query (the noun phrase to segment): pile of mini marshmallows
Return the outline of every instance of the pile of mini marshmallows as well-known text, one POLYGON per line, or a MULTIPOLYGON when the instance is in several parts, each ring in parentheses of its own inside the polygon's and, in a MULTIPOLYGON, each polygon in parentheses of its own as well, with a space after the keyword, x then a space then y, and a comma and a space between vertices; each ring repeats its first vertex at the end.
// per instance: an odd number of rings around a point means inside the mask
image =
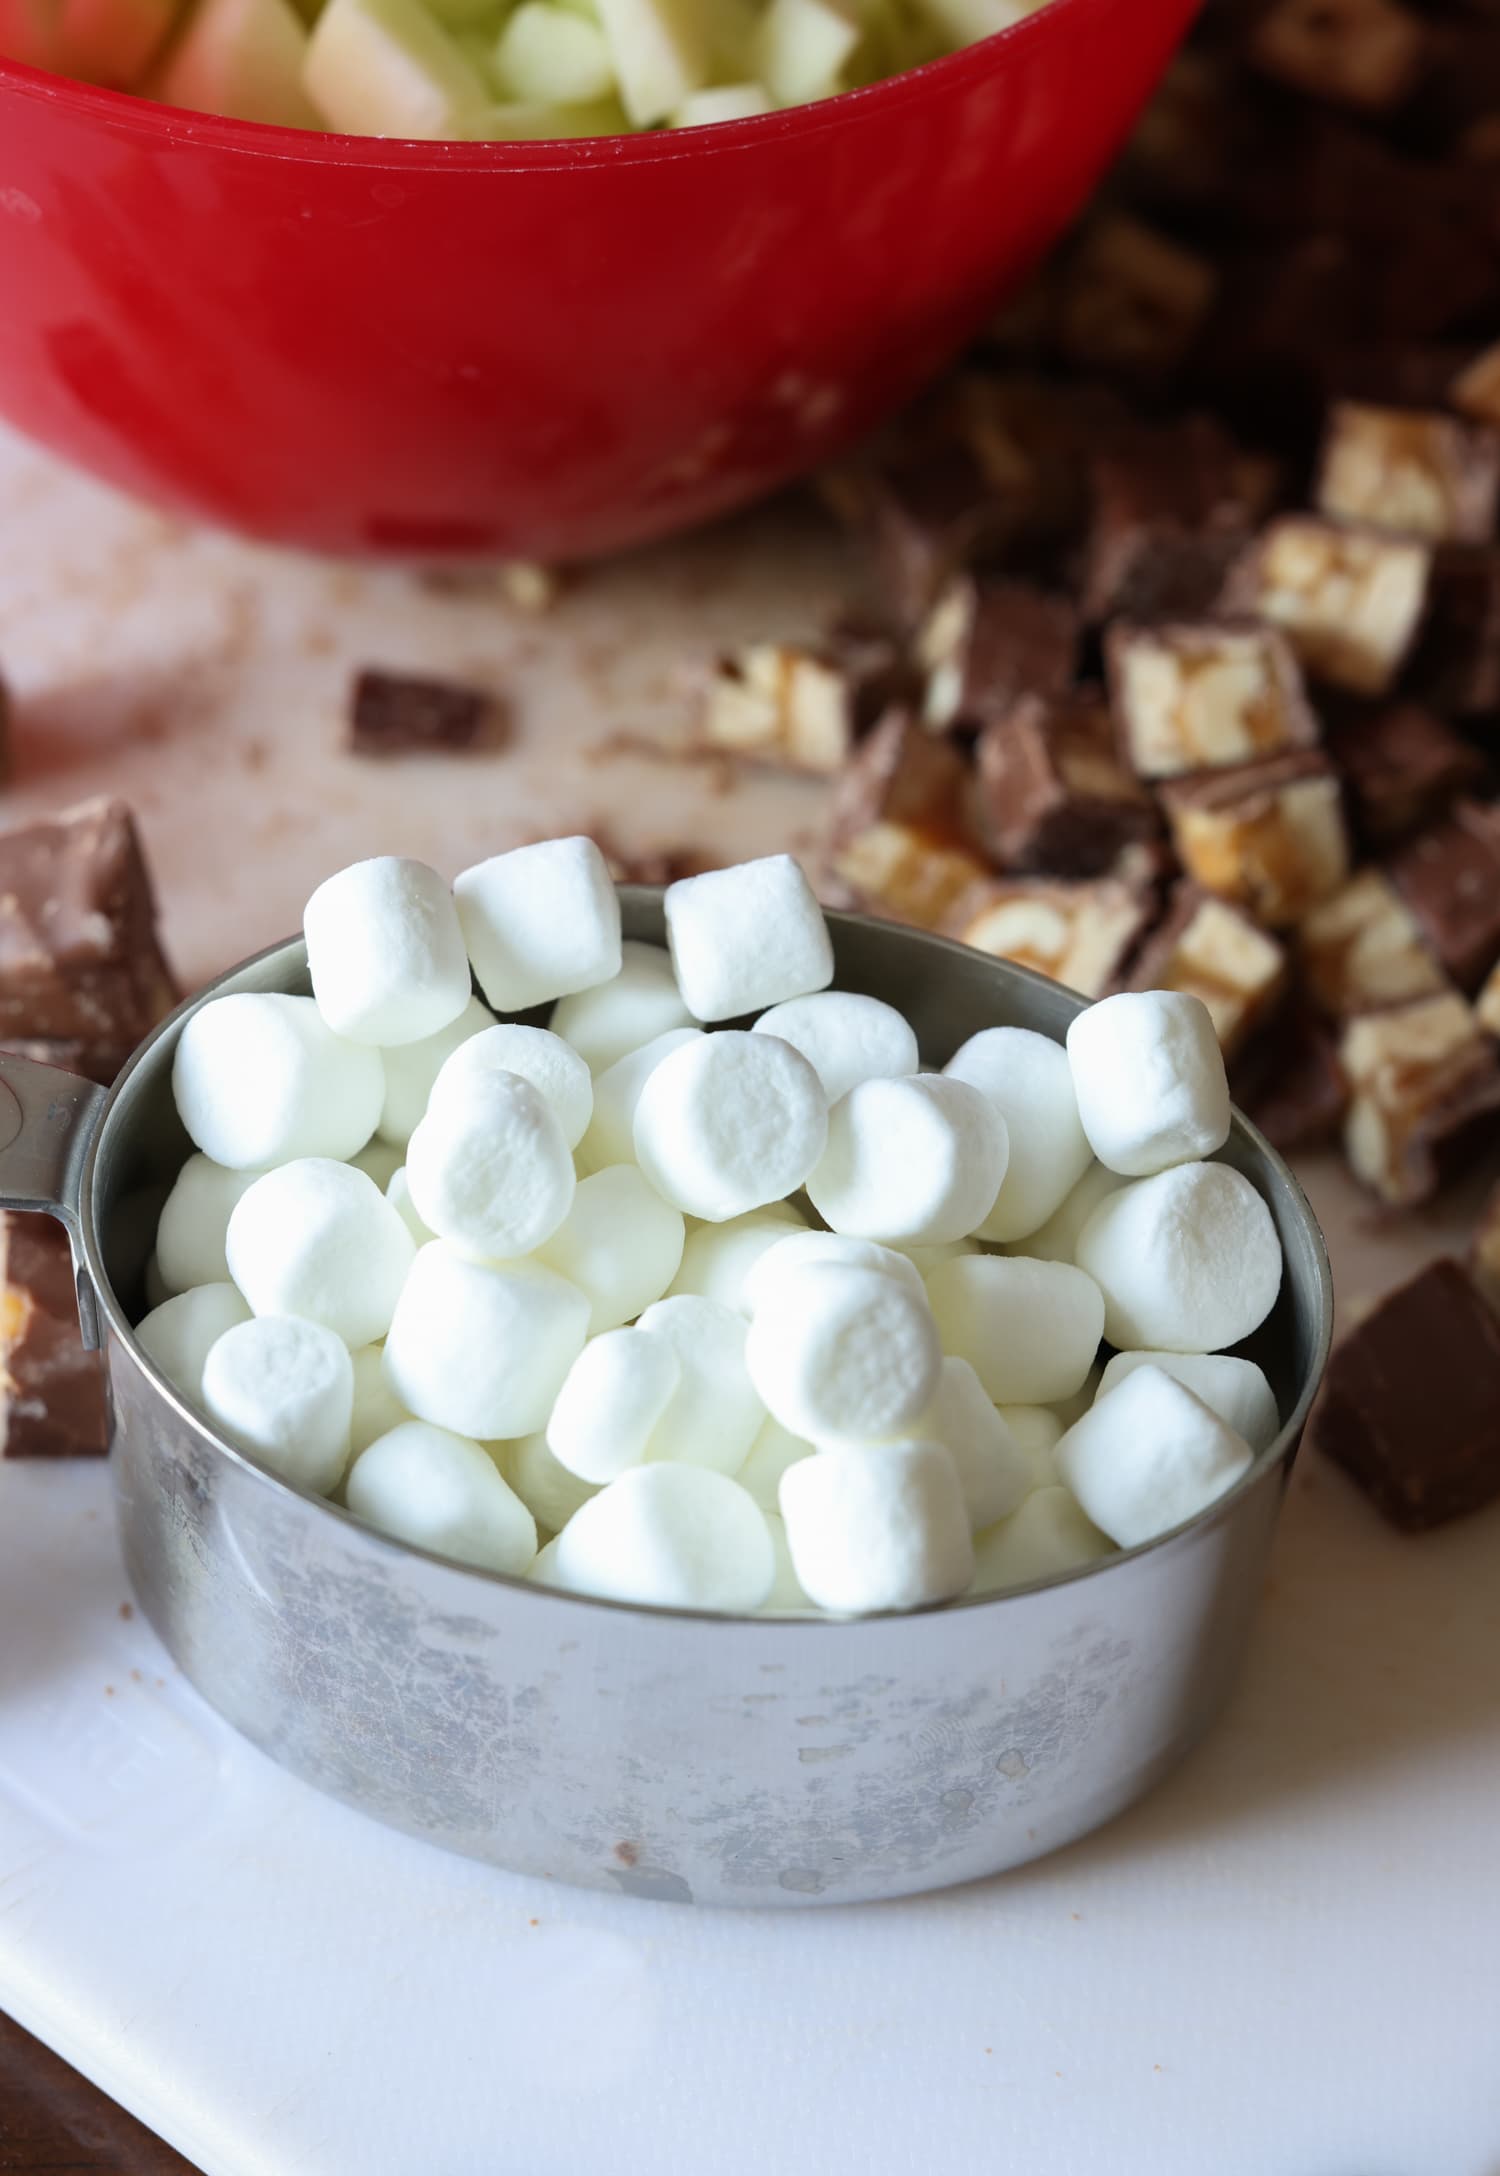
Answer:
POLYGON ((1257 1328, 1277 1296, 1282 1260, 1270 1213, 1250 1183, 1213 1157, 1230 1127, 1224 1068, 1206 1008, 1181 994, 1116 995, 1079 1016, 1064 1047, 1022 1028, 986 1028, 931 1073, 902 1014, 871 996, 836 991, 824 917, 794 860, 776 856, 680 881, 666 891, 668 949, 622 940, 618 899, 594 844, 576 837, 523 846, 445 881, 411 859, 366 860, 321 884, 304 917, 312 995, 229 994, 190 1015, 174 1056, 175 1101, 194 1147, 162 1211, 139 1345, 241 1451, 301 1489, 335 1496, 372 1527, 445 1556, 587 1595, 734 1613, 899 1611, 1046 1578, 1172 1528, 1219 1498, 1277 1433, 1277 1405, 1259 1367, 1223 1352, 1257 1328), (548 1027, 506 1018, 551 1004, 548 1027))

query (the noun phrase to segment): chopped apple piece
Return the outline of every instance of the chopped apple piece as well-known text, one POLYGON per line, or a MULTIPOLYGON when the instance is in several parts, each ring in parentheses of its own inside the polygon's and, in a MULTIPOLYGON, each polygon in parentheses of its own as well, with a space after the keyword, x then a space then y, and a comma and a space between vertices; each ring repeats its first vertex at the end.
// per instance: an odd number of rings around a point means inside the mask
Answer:
POLYGON ((599 27, 542 0, 523 0, 503 29, 493 51, 493 70, 503 93, 526 103, 577 105, 605 98, 614 87, 615 75, 608 42, 599 27))
POLYGON ((1033 11, 1040 0, 919 0, 922 6, 949 44, 959 46, 972 44, 1011 26, 1033 11))
POLYGON ((698 0, 600 0, 600 19, 611 50, 622 103, 633 125, 646 128, 666 119, 707 82, 710 68, 709 44, 698 0))
POLYGON ((304 89, 329 126, 343 132, 426 140, 465 136, 465 120, 488 102, 487 85, 446 32, 416 0, 330 0, 310 38, 303 76, 304 89))
POLYGON ((769 96, 761 84, 748 82, 705 89, 688 98, 671 118, 672 127, 690 127, 757 117, 774 110, 769 96))
POLYGON ((612 136, 627 132, 629 124, 617 100, 607 99, 586 104, 556 105, 522 103, 490 104, 470 117, 463 128, 463 137, 470 141, 540 141, 612 136))
POLYGON ((129 88, 138 81, 165 40, 177 13, 178 0, 63 0, 57 20, 57 42, 52 66, 69 76, 117 88, 129 88))
POLYGON ((755 41, 755 71, 779 105, 796 105, 828 94, 837 87, 838 74, 854 53, 860 37, 860 22, 836 0, 771 0, 760 22, 755 41))
POLYGON ((320 118, 302 88, 301 77, 308 41, 306 29, 288 0, 200 0, 160 70, 154 94, 169 104, 244 120, 291 127, 318 128, 320 118))
POLYGON ((761 11, 754 0, 701 0, 701 13, 709 48, 712 80, 727 87, 736 87, 755 76, 752 54, 761 11))

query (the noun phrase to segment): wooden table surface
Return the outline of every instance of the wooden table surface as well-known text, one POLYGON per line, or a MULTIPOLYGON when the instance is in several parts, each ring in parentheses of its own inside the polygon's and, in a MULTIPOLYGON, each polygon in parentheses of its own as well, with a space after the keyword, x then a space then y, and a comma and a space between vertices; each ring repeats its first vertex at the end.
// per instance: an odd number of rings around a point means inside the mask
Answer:
POLYGON ((5 2015, 0 2012, 0 2171, 6 2176, 22 2176, 22 2172, 47 2172, 47 2176, 199 2176, 190 2164, 5 2015))

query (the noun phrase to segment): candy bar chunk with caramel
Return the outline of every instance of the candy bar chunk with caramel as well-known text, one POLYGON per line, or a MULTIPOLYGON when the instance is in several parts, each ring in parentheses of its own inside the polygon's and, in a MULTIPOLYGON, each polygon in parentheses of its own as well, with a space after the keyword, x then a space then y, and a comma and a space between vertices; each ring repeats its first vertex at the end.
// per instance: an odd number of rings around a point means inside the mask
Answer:
POLYGON ((1400 702, 1377 707, 1355 704, 1326 719, 1328 751, 1345 782, 1358 832, 1370 846, 1390 845, 1441 816, 1457 797, 1472 788, 1484 770, 1480 752, 1433 711, 1414 702, 1400 702))
POLYGON ((105 1361, 102 1353, 85 1351, 80 1333, 70 1245, 63 1225, 48 1216, 0 1211, 0 1456, 15 1458, 104 1454, 109 1446, 109 1415, 105 1361))
POLYGON ((1500 1188, 1496 1188, 1486 1200, 1471 1239, 1468 1266, 1478 1288, 1491 1308, 1500 1316, 1500 1188))
POLYGON ((1083 583, 1083 616, 1092 623, 1116 616, 1143 621, 1201 618, 1209 612, 1234 561, 1276 495, 1278 476, 1274 463, 1245 454, 1211 418, 1193 414, 1163 425, 1132 424, 1101 433, 1088 464, 1091 500, 1083 583))
POLYGON ((1004 541, 1014 520, 1011 508, 996 491, 972 451, 960 443, 900 452, 865 475, 863 503, 855 527, 872 552, 874 583, 881 606, 895 626, 909 632, 929 611, 946 581, 1004 541))
POLYGON ((1309 914, 1298 929, 1298 950, 1306 986, 1323 1010, 1337 1020, 1445 991, 1450 985, 1404 900, 1384 872, 1369 866, 1309 914))
POLYGON ((1420 541, 1306 515, 1285 515, 1272 521, 1237 563, 1226 584, 1225 603, 1229 608, 1254 614, 1282 629, 1309 674, 1359 694, 1378 695, 1386 692, 1413 649, 1427 596, 1432 563, 1431 547, 1420 541))
POLYGON ((1429 539, 1437 543, 1483 543, 1494 535, 1500 487, 1500 435, 1489 428, 1464 424, 1449 416, 1339 401, 1331 409, 1321 454, 1316 496, 1320 511, 1331 518, 1429 539))
POLYGON ((1081 368, 1150 379, 1167 377, 1181 363, 1205 322, 1216 292, 1217 274, 1211 261, 1129 215, 1104 211, 1085 227, 1063 264, 1057 330, 1064 358, 1081 368))
POLYGON ((1275 928, 1298 921, 1346 881, 1350 852, 1338 774, 1320 752, 1307 751, 1219 772, 1166 782, 1160 795, 1180 860, 1188 874, 1206 889, 1238 903, 1264 924, 1275 928))
POLYGON ((1176 887, 1165 918, 1146 938, 1130 967, 1126 986, 1134 990, 1166 990, 1196 996, 1207 1006, 1226 1058, 1236 1053, 1276 1008, 1286 987, 1288 964, 1285 946, 1238 908, 1185 882, 1176 887))
POLYGON ((1500 803, 1458 802, 1447 820, 1410 840, 1389 861, 1390 873, 1438 960, 1464 991, 1476 989, 1500 951, 1500 803))
POLYGON ((983 952, 1027 966, 1087 996, 1096 998, 1114 987, 1152 917, 1150 898, 1140 887, 1115 877, 1081 882, 1001 877, 979 885, 957 902, 944 924, 945 931, 983 952))
POLYGON ((847 758, 879 698, 831 655, 794 644, 752 644, 718 661, 707 690, 701 723, 707 745, 730 755, 821 775, 833 775, 847 758))
POLYGON ((1226 621, 1140 626, 1118 622, 1107 630, 1105 649, 1113 703, 1125 751, 1136 774, 1147 779, 1165 779, 1209 769, 1232 766, 1314 745, 1319 724, 1305 697, 1298 667, 1287 642, 1273 629, 1255 623, 1226 621))
POLYGON ((1072 681, 1079 637, 1078 613, 1070 600, 1020 581, 980 579, 966 574, 948 583, 916 635, 916 659, 927 676, 922 717, 932 731, 981 726, 1008 710, 1021 694, 1059 695, 1072 681))
POLYGON ((891 710, 867 737, 843 771, 834 790, 827 867, 830 878, 851 902, 885 916, 929 928, 940 927, 956 901, 988 874, 988 867, 970 818, 971 774, 961 752, 951 742, 933 737, 905 710, 891 710))
POLYGON ((1318 1447, 1347 1473, 1387 1520, 1403 1532, 1421 1532, 1478 1511, 1500 1495, 1500 1322, 1461 1264, 1442 1258, 1384 1298, 1334 1346, 1314 1426, 1318 1447))
POLYGON ((1403 1208, 1430 1199, 1500 1124, 1500 1067, 1493 1044, 1483 1035, 1471 1004, 1451 991, 1355 1018, 1345 1028, 1339 1044, 1339 1059, 1352 1093, 1344 1136, 1345 1153, 1356 1178, 1387 1203, 1403 1208))
POLYGON ((829 855, 829 871, 850 903, 870 912, 932 931, 944 927, 955 908, 987 875, 987 863, 974 851, 934 833, 909 824, 880 821, 835 846, 829 855))
POLYGON ((1109 710, 1099 690, 1082 690, 1050 699, 1025 694, 981 733, 976 752, 981 828, 998 863, 1004 869, 1065 871, 1079 877, 1106 873, 1131 844, 1157 836, 1159 821, 1154 801, 1120 760, 1109 710))
POLYGON ((1429 56, 1430 31, 1420 18, 1394 0, 1273 0, 1257 20, 1246 46, 1246 58, 1261 72, 1295 92, 1367 113, 1386 112, 1402 103, 1418 83, 1429 56))

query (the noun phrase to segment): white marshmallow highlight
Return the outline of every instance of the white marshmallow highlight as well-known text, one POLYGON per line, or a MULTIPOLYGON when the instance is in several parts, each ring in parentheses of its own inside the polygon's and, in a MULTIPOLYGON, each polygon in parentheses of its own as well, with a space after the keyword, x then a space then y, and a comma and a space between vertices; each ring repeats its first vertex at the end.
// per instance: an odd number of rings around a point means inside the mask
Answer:
POLYGON ((202 1369, 202 1407, 226 1439, 289 1484, 324 1495, 338 1484, 348 1456, 354 1378, 349 1350, 342 1340, 321 1325, 292 1318, 256 1317, 227 1329, 210 1348, 202 1369))
POLYGON ((955 1465, 945 1446, 919 1440, 825 1449, 788 1467, 780 1483, 780 1505, 795 1574, 806 1595, 819 1607, 842 1616, 916 1608, 962 1593, 972 1578, 974 1562, 969 1522, 955 1465))
POLYGON ((1056 1458, 1066 1484, 1092 1522, 1123 1548, 1137 1546, 1201 1514, 1251 1467, 1250 1445, 1184 1385, 1160 1368, 1149 1364, 1135 1370, 1068 1430, 1057 1447, 1056 1458))
POLYGON ((236 1169, 262 1169, 295 1158, 318 1155, 343 1160, 357 1153, 373 1133, 384 1099, 383 1063, 377 1050, 339 1038, 329 1029, 312 998, 275 994, 238 993, 209 1001, 185 1021, 173 1061, 173 1092, 179 1114, 193 1143, 217 1163, 236 1169))
POLYGON ((384 1368, 392 1390, 414 1416, 482 1441, 518 1437, 544 1428, 561 1384, 585 1341, 590 1305, 585 1295, 551 1270, 525 1261, 500 1264, 475 1261, 440 1240, 418 1250, 396 1308, 385 1345, 384 1368))
POLYGON ((1067 1053, 1083 1128, 1100 1163, 1128 1176, 1148 1176, 1171 1166, 1213 1155, 1229 1137, 1230 1101, 1223 1057, 1208 1009, 1198 997, 1176 992, 1158 991, 1112 995, 1075 1016, 1067 1035, 1067 1053))
POLYGON ((768 1416, 753 1443, 749 1455, 735 1477, 766 1514, 778 1511, 780 1478, 787 1468, 802 1458, 814 1455, 815 1446, 804 1439, 792 1435, 772 1416, 768 1416))
POLYGON ((1264 1372, 1253 1362, 1228 1355, 1136 1350, 1117 1353, 1106 1363, 1098 1388, 1096 1402, 1112 1392, 1139 1368, 1151 1364, 1182 1383, 1258 1453, 1269 1447, 1279 1432, 1280 1421, 1275 1398, 1264 1372))
POLYGON ((667 1340, 636 1329, 614 1329, 592 1339, 576 1359, 559 1392, 546 1432, 547 1445, 560 1463, 583 1480, 599 1485, 607 1484, 644 1459, 650 1438, 682 1378, 676 1351, 667 1340))
POLYGON ((1006 1251, 1034 1258, 1074 1263, 1077 1241, 1084 1225, 1098 1203, 1127 1183, 1124 1177, 1096 1161, 1091 1164, 1060 1206, 1046 1222, 1023 1240, 1008 1247, 1006 1251))
POLYGON ((350 1428, 350 1449, 356 1456, 378 1437, 413 1418, 396 1396, 385 1378, 383 1359, 384 1343, 375 1343, 352 1352, 353 1398, 350 1428))
POLYGON ((448 1058, 465 1042, 495 1024, 493 1013, 476 997, 470 994, 459 1016, 437 1033, 409 1043, 382 1050, 385 1079, 385 1096, 378 1128, 380 1138, 402 1149, 424 1115, 434 1083, 448 1058))
POLYGON ((975 1539, 975 1574, 970 1592, 977 1595, 1006 1591, 1083 1567, 1112 1553, 1112 1542, 1093 1525, 1066 1487, 1054 1484, 1035 1488, 1012 1514, 975 1539))
POLYGON ((593 1107, 593 1083, 586 1064, 572 1047, 549 1030, 502 1022, 464 1039, 441 1066, 429 1093, 428 1114, 438 1112, 492 1074, 509 1074, 528 1081, 553 1113, 570 1151, 578 1145, 590 1123, 593 1107))
POLYGON ((1013 1512, 1033 1486, 1032 1466, 1001 1413, 990 1400, 974 1369, 966 1360, 949 1357, 942 1361, 937 1387, 917 1426, 921 1438, 942 1443, 953 1458, 972 1530, 978 1531, 1013 1512))
POLYGON ((677 881, 665 890, 665 913, 671 958, 682 997, 693 1017, 709 1023, 736 1018, 826 987, 834 975, 832 947, 822 913, 801 869, 790 856, 777 855, 677 881))
POLYGON ((531 1515, 477 1442, 428 1423, 407 1420, 377 1438, 355 1458, 346 1483, 346 1502, 356 1516, 390 1536, 460 1562, 518 1577, 527 1573, 537 1553, 536 1526, 531 1515))
POLYGON ((421 1220, 434 1232, 487 1258, 502 1260, 526 1256, 556 1233, 572 1205, 576 1182, 572 1158, 555 1113, 531 1083, 512 1072, 478 1073, 460 1093, 434 1098, 407 1146, 406 1178, 412 1204, 421 1220))
POLYGON ((135 1327, 136 1342, 173 1386, 189 1401, 201 1405, 203 1369, 210 1350, 224 1332, 250 1319, 250 1310, 240 1293, 226 1280, 193 1287, 161 1302, 135 1327))
POLYGON ((539 1431, 505 1444, 491 1447, 510 1486, 531 1511, 539 1526, 554 1534, 560 1531, 580 1507, 598 1492, 595 1486, 574 1475, 558 1461, 539 1431))
POLYGON ((470 997, 469 964, 450 889, 436 871, 417 860, 380 856, 347 867, 321 883, 307 902, 303 921, 314 999, 332 1031, 362 1045, 404 1045, 438 1033, 458 1018, 470 997))
POLYGON ((751 1275, 760 1259, 783 1239, 807 1229, 787 1203, 777 1203, 719 1224, 701 1224, 688 1233, 680 1266, 670 1288, 671 1295, 699 1295, 748 1315, 750 1309, 747 1288, 751 1275))
POLYGON ((635 1160, 634 1126, 637 1107, 646 1082, 657 1067, 676 1050, 702 1039, 702 1031, 690 1026, 667 1031, 619 1060, 595 1077, 593 1116, 575 1154, 579 1175, 635 1160))
POLYGON ((1008 1143, 1004 1122, 988 1100, 969 1084, 934 1075, 918 1075, 896 1080, 869 1080, 855 1087, 829 1114, 827 1147, 806 1184, 815 1208, 834 1231, 889 1243, 938 1243, 961 1239, 978 1228, 989 1214, 1006 1170, 1008 1143))
POLYGON ((1066 1050, 1050 1038, 1023 1028, 995 1027, 972 1036, 943 1068, 947 1078, 962 1080, 983 1093, 1004 1120, 1010 1147, 1007 1167, 992 1208, 979 1230, 980 1237, 994 1241, 1017 1241, 1040 1226, 1059 1209, 1090 1164, 1091 1151, 1079 1117, 1066 1050))
POLYGON ((1275 1302, 1282 1274, 1281 1250, 1268 1208, 1248 1181, 1226 1165, 1189 1162, 1134 1183, 1109 1196, 1093 1212, 1079 1237, 1076 1261, 1097 1282, 1105 1297, 1105 1335, 1120 1351, 1141 1348, 1174 1352, 1213 1352, 1237 1343, 1260 1325, 1275 1302))
POLYGON ((826 1105, 815 1072, 799 1054, 775 1038, 723 1030, 684 1045, 664 1058, 647 1078, 635 1110, 634 1155, 653 1186, 681 1211, 719 1223, 783 1197, 803 1184, 822 1153, 828 1130, 826 1105))
POLYGON ((795 1435, 819 1442, 842 1439, 864 1442, 900 1435, 915 1423, 937 1390, 942 1360, 937 1331, 925 1294, 881 1270, 829 1262, 796 1269, 759 1300, 751 1321, 744 1354, 752 1383, 769 1412, 795 1435))
POLYGON ((557 1538, 555 1560, 559 1583, 574 1590, 631 1603, 742 1614, 756 1612, 769 1597, 775 1576, 775 1556, 766 1520, 747 1493, 724 1474, 693 1465, 655 1464, 632 1468, 580 1508, 557 1538))
POLYGON ((605 1070, 619 1059, 673 1029, 692 1024, 692 1018, 678 988, 668 952, 661 947, 626 939, 621 946, 621 968, 615 977, 584 992, 558 1000, 548 1026, 574 1048, 594 1075, 605 1070))
POLYGON ((1104 1329, 1104 1301, 1094 1280, 1070 1265, 1012 1257, 976 1255, 941 1264, 926 1281, 929 1298, 946 1353, 969 1361, 994 1404, 1050 1404, 1076 1393, 1090 1370, 1104 1329))
POLYGON ((407 1225, 369 1177, 352 1166, 317 1157, 290 1162, 258 1178, 236 1205, 227 1228, 226 1253, 231 1275, 257 1316, 298 1316, 328 1327, 353 1349, 384 1337, 416 1251, 407 1225))
POLYGON ((786 1277, 807 1266, 832 1264, 875 1271, 892 1277, 925 1303, 925 1286, 918 1271, 905 1255, 874 1242, 834 1232, 804 1229, 787 1233, 759 1256, 745 1278, 743 1288, 745 1307, 751 1314, 774 1294, 786 1277))
POLYGON ((807 1059, 818 1075, 830 1106, 866 1079, 914 1074, 920 1062, 916 1035, 901 1013, 883 1001, 861 994, 828 990, 794 998, 770 1008, 755 1022, 753 1032, 771 1034, 792 1045, 807 1059))
POLYGON ((488 1003, 497 1013, 515 1012, 607 982, 621 971, 620 906, 603 857, 590 838, 573 837, 539 842, 496 856, 462 873, 453 884, 459 921, 477 979, 488 1003))
POLYGON ((657 1193, 634 1164, 608 1167, 579 1182, 567 1218, 537 1251, 537 1258, 576 1285, 590 1299, 590 1336, 632 1321, 647 1306, 665 1295, 678 1270, 684 1250, 685 1230, 683 1216, 657 1193))
POLYGON ((162 1209, 156 1237, 156 1259, 167 1291, 180 1294, 196 1287, 230 1280, 225 1244, 230 1216, 242 1195, 263 1175, 258 1169, 234 1170, 221 1166, 199 1152, 184 1162, 162 1209))
POLYGON ((745 1359, 746 1323, 737 1313, 700 1297, 682 1296, 662 1300, 643 1311, 636 1328, 668 1341, 679 1362, 680 1381, 652 1436, 647 1453, 651 1460, 695 1464, 733 1475, 742 1467, 766 1417, 763 1403, 752 1385, 745 1359))
POLYGON ((1060 1479, 1054 1453, 1063 1432, 1062 1423, 1055 1411, 1048 1407, 1016 1404, 1003 1404, 997 1407, 1029 1469, 1031 1490, 1059 1485, 1060 1479))

